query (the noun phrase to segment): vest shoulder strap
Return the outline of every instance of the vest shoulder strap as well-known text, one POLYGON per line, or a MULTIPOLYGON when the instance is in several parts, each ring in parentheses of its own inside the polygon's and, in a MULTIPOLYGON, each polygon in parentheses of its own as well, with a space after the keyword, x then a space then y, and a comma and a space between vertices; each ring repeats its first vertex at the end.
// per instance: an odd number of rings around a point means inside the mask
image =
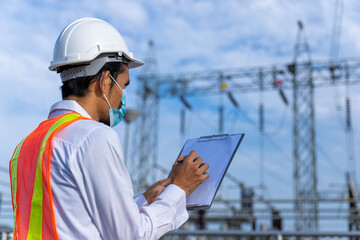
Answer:
POLYGON ((53 207, 52 193, 50 181, 50 167, 52 147, 52 140, 57 132, 76 121, 83 119, 88 119, 76 113, 70 113, 43 121, 34 131, 18 144, 10 161, 9 165, 14 219, 14 239, 59 239, 56 228, 55 217, 53 207))

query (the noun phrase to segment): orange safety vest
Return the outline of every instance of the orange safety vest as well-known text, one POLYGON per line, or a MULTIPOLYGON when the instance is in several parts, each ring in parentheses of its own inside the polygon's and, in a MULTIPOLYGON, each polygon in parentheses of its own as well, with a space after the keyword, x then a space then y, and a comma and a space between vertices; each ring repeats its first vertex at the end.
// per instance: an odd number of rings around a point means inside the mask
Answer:
POLYGON ((9 166, 12 197, 14 229, 14 239, 37 239, 59 239, 57 232, 53 207, 52 192, 50 182, 50 164, 52 148, 52 140, 54 136, 58 131, 72 123, 81 119, 88 119, 76 113, 70 113, 49 119, 43 122, 28 136, 18 144, 10 161, 9 166))

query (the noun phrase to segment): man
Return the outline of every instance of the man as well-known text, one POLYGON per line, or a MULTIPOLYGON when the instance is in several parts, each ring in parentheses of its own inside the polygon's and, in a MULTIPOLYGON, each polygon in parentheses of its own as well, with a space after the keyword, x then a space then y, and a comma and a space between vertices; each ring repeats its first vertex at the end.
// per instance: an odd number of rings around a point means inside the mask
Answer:
POLYGON ((14 239, 157 239, 167 232, 181 226, 188 218, 186 207, 186 197, 210 176, 206 172, 209 166, 193 151, 187 156, 178 158, 172 168, 171 177, 157 182, 144 193, 134 197, 131 180, 125 167, 123 153, 118 136, 112 128, 122 120, 126 109, 126 86, 130 83, 128 70, 144 64, 132 56, 119 32, 111 25, 101 20, 93 18, 84 18, 69 24, 60 34, 55 44, 53 60, 49 69, 59 72, 63 83, 62 90, 63 100, 53 105, 50 111, 48 119, 18 145, 10 162, 10 173, 14 214, 14 239))

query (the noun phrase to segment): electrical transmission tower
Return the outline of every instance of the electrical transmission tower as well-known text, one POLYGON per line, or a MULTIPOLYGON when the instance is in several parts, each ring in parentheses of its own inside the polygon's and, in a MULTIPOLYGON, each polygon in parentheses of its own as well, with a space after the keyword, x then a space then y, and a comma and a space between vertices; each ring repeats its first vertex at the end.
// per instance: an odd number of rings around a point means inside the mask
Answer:
POLYGON ((132 179, 134 183, 135 191, 140 192, 148 187, 150 182, 155 180, 154 171, 151 169, 156 165, 157 157, 158 130, 159 114, 159 98, 158 89, 159 85, 158 80, 158 66, 153 42, 149 40, 148 51, 144 60, 145 64, 141 74, 138 78, 138 87, 137 89, 138 101, 137 105, 141 113, 136 123, 134 134, 134 145, 132 157, 134 161, 130 170, 132 179))
POLYGON ((303 201, 309 199, 317 199, 317 182, 316 159, 315 137, 314 96, 314 88, 312 76, 312 68, 310 48, 305 36, 302 23, 298 21, 298 32, 297 41, 295 47, 295 55, 293 65, 289 68, 293 76, 293 125, 294 173, 295 195, 295 210, 298 215, 295 224, 296 231, 300 231, 317 230, 318 226, 318 213, 317 202, 309 202, 303 201))
MULTIPOLYGON (((297 231, 316 230, 318 225, 317 212, 317 202, 303 200, 318 199, 317 191, 316 158, 315 146, 314 87, 330 87, 334 81, 339 85, 351 85, 360 83, 360 61, 352 59, 339 60, 335 63, 311 61, 309 45, 303 35, 303 26, 299 23, 298 39, 296 44, 294 61, 290 64, 248 68, 242 68, 171 74, 155 74, 147 72, 138 76, 139 92, 139 108, 142 113, 135 132, 136 137, 134 159, 135 170, 132 174, 134 182, 139 185, 144 186, 149 184, 149 176, 155 165, 157 140, 159 100, 165 98, 178 98, 184 103, 191 96, 221 95, 229 97, 229 102, 234 103, 234 94, 274 90, 279 91, 286 104, 287 102, 284 96, 284 90, 293 90, 293 144, 295 196, 296 200, 295 209, 297 213, 295 224, 297 231)), ((221 115, 218 121, 223 121, 221 115)), ((218 114, 223 114, 221 109, 218 114)))

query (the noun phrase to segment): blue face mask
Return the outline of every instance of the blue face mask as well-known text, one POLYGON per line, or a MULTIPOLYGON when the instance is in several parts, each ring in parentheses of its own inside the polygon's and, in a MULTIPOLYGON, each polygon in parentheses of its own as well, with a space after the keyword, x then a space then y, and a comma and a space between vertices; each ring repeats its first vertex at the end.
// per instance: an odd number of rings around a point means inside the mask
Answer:
POLYGON ((122 105, 120 109, 114 108, 112 108, 105 94, 103 93, 104 96, 108 104, 110 109, 109 109, 110 127, 114 127, 115 126, 122 121, 126 111, 126 90, 121 88, 111 75, 109 75, 110 77, 114 82, 120 89, 122 92, 122 97, 121 99, 122 105))

